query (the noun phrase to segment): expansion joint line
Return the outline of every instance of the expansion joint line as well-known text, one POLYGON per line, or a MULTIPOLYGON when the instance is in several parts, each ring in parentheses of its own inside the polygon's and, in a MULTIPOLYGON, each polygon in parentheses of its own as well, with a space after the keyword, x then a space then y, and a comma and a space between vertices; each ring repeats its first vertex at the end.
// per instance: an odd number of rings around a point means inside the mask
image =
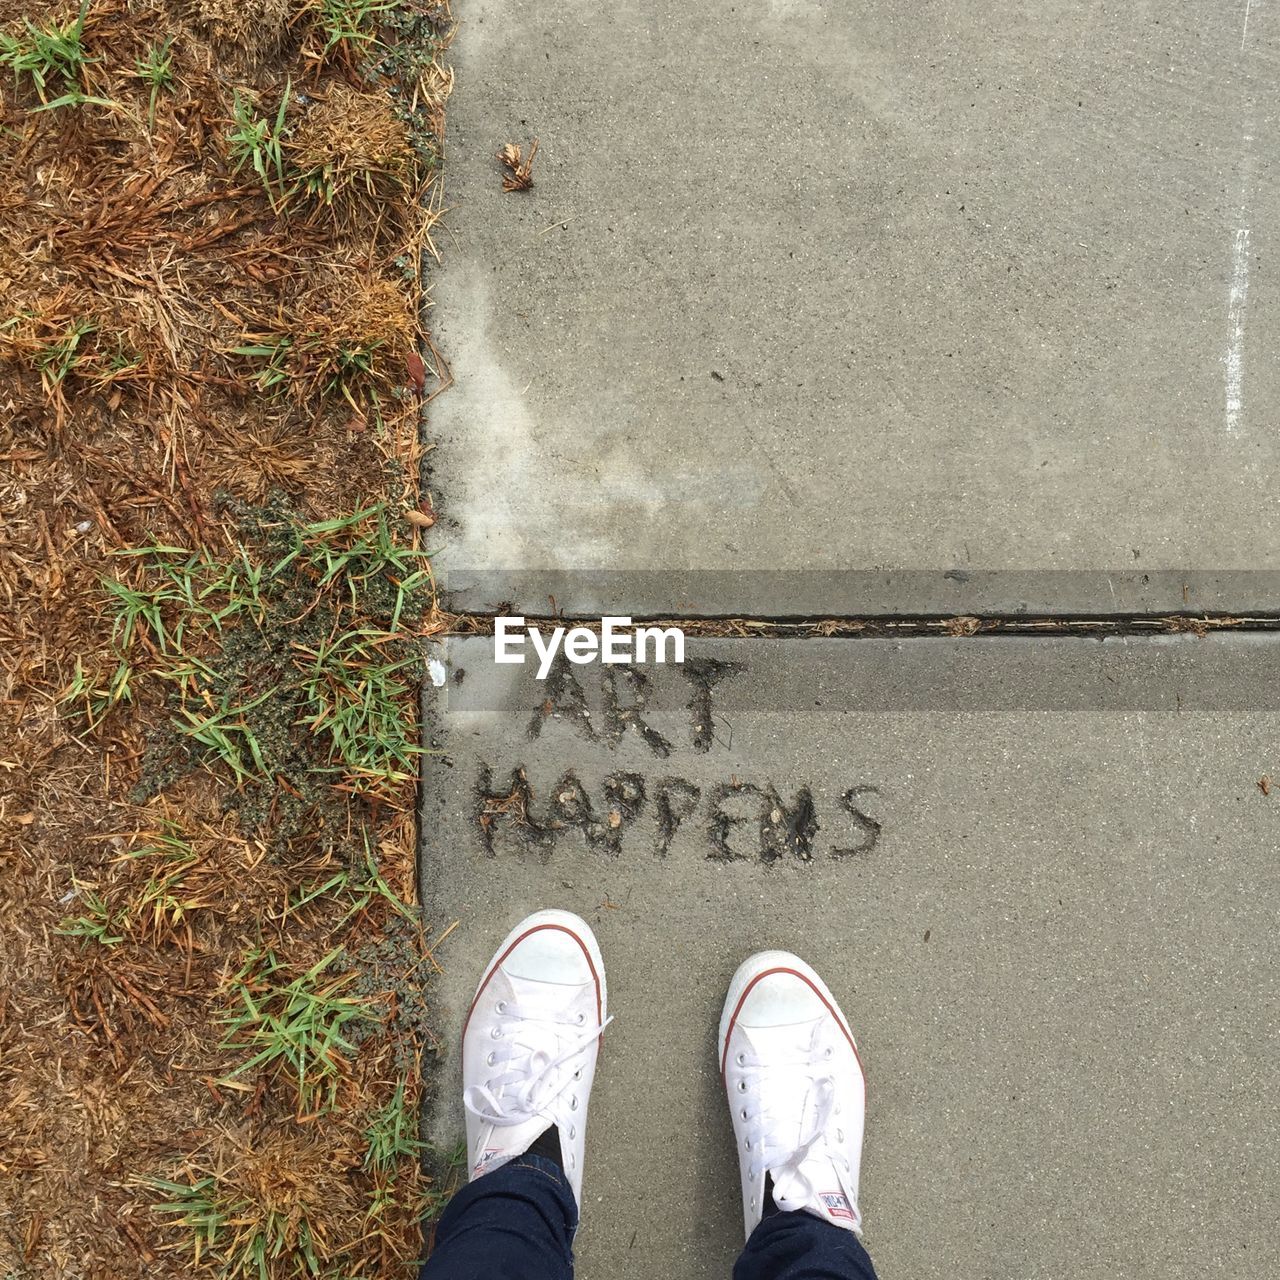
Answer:
MULTIPOLYGON (((811 617, 707 616, 632 617, 632 626, 678 627, 689 638, 743 638, 778 639, 922 637, 959 638, 977 636, 1048 638, 1067 636, 1107 636, 1148 637, 1187 634, 1280 632, 1280 613, 1261 612, 1246 615, 1218 613, 1037 615, 1018 614, 817 616, 811 617)), ((438 614, 435 634, 459 637, 493 635, 499 613, 438 614)), ((599 631, 600 619, 564 615, 533 617, 524 614, 524 625, 546 630, 569 624, 599 631)))

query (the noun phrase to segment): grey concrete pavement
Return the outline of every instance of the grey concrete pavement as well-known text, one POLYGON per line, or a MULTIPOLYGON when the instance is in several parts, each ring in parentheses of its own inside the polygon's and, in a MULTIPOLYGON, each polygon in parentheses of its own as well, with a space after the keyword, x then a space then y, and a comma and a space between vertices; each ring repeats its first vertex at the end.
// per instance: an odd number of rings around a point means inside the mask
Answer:
MULTIPOLYGON (((740 1235, 736 1164, 713 1057, 714 1029, 727 979, 744 954, 767 945, 795 949, 823 971, 858 1034, 869 1076, 869 1122, 863 1183, 869 1247, 884 1280, 954 1277, 1194 1280, 1206 1275, 1269 1280, 1280 1266, 1276 1233, 1280 963, 1273 940, 1280 901, 1280 786, 1265 796, 1258 779, 1280 776, 1278 649, 1267 637, 1156 640, 692 641, 684 668, 649 668, 642 686, 623 670, 575 667, 572 679, 540 686, 527 667, 494 667, 490 640, 449 642, 450 683, 427 694, 438 755, 429 758, 423 817, 425 901, 436 924, 461 923, 436 954, 444 972, 432 989, 442 1033, 455 1027, 489 953, 524 912, 552 903, 582 912, 599 932, 614 1010, 592 1104, 578 1273, 585 1280, 727 1277, 740 1235)), ((435 1078, 437 1136, 461 1132, 456 1034, 435 1078)))
MULTIPOLYGON (((1279 291, 1268 250, 1279 215, 1280 9, 1260 3, 832 4, 809 0, 556 6, 464 0, 449 121, 447 253, 434 287, 436 339, 455 381, 430 407, 438 569, 464 610, 584 615, 1270 612, 1280 610, 1279 291), (540 139, 531 192, 504 195, 495 151, 540 139)), ((599 931, 614 1010, 593 1103, 580 1260, 583 1279, 726 1276, 739 1243, 737 1174, 711 1046, 725 983, 746 952, 769 945, 795 949, 822 969, 858 1032, 871 1082, 863 1197, 871 1250, 883 1278, 1269 1280, 1280 1268, 1275 1236, 1280 875, 1277 742, 1280 648, 1273 635, 1131 640, 694 641, 684 668, 580 669, 537 685, 529 668, 494 666, 490 640, 450 641, 447 685, 428 690, 423 879, 429 914, 449 934, 433 996, 446 1042, 430 1124, 441 1139, 461 1132, 456 1029, 483 962, 519 917, 546 904, 579 910, 599 931)))
MULTIPOLYGON (((547 589, 529 570, 918 570, 915 599, 887 593, 871 607, 966 611, 1055 605, 1064 580, 1036 580, 1037 571, 1072 571, 1071 608, 1280 608, 1280 453, 1275 449, 1280 293, 1268 249, 1280 212, 1275 159, 1280 100, 1280 9, 1256 3, 957 3, 835 5, 814 0, 587 5, 465 0, 447 147, 450 231, 433 322, 456 384, 431 406, 443 569, 505 573, 502 595, 528 609, 544 608, 547 589), (540 138, 532 192, 503 195, 496 149, 540 138), (1185 593, 1186 573, 1270 569, 1226 593, 1185 593), (983 592, 942 576, 954 571, 1020 570, 983 592)), ((706 612, 777 612, 757 580, 700 574, 694 607, 706 612)), ((821 574, 793 582, 791 609, 812 614, 856 608, 865 579, 840 592, 821 574)), ((590 612, 597 603, 578 575, 559 586, 559 605, 590 612)), ((675 608, 659 578, 634 611, 675 608)))

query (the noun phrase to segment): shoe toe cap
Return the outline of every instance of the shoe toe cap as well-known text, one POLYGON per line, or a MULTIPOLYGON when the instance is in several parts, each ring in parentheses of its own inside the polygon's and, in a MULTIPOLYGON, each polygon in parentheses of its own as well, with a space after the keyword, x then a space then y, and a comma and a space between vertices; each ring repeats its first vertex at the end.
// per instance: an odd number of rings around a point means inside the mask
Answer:
POLYGON ((737 1015, 737 1022, 745 1028, 764 1028, 809 1022, 821 1017, 828 1011, 820 995, 809 982, 797 974, 786 972, 771 972, 759 977, 745 994, 737 1015))
POLYGON ((516 944, 502 962, 502 968, 509 977, 530 981, 579 986, 593 981, 595 976, 585 945, 568 929, 556 925, 536 929, 516 944))

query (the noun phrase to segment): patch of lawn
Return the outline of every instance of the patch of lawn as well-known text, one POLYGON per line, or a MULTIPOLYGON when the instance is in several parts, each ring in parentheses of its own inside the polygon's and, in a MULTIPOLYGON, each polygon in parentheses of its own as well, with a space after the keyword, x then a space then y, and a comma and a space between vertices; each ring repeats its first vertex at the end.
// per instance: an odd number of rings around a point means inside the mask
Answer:
POLYGON ((420 753, 411 705, 423 671, 420 635, 431 604, 431 573, 425 554, 409 545, 410 528, 383 502, 333 520, 304 523, 283 502, 258 509, 230 503, 244 538, 229 557, 162 545, 122 552, 127 568, 105 583, 113 604, 114 662, 93 676, 80 669, 63 697, 95 721, 147 678, 169 687, 170 731, 153 750, 139 800, 191 767, 220 769, 236 789, 232 802, 256 822, 274 805, 276 838, 286 842, 303 816, 331 806, 336 792, 371 802, 394 803, 416 776, 420 753), (294 821, 279 822, 282 806, 294 821))

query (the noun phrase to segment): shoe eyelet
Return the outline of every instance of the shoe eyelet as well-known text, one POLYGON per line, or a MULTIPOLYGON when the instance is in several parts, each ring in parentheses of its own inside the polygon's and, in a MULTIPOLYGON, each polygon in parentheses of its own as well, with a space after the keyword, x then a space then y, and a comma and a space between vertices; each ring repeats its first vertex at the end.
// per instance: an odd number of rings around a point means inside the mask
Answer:
POLYGON ((586 1017, 585 1012, 580 1012, 575 1019, 576 1025, 585 1025, 586 1017))
POLYGON ((754 1171, 749 1171, 748 1176, 748 1181, 754 1182, 756 1176, 754 1171))
POLYGON ((506 1010, 506 1002, 503 1000, 498 1000, 495 1005, 495 1012, 502 1015, 506 1010))
POLYGON ((736 1056, 735 1062, 741 1067, 746 1065, 746 1058, 745 1053, 739 1052, 736 1056))
POLYGON ((836 1138, 837 1142, 842 1143, 845 1141, 845 1136, 843 1130, 837 1128, 836 1134, 836 1138))
POLYGON ((581 1067, 574 1072, 573 1078, 576 1080, 581 1080, 581 1067))
POLYGON ((576 1168, 576 1159, 574 1155, 570 1154, 568 1158, 568 1165, 570 1169, 576 1168))
POLYGON ((737 1086, 739 1092, 745 1093, 747 1090, 747 1084, 745 1079, 739 1079, 737 1086))
POLYGON ((503 1034, 500 1028, 494 1027, 491 1032, 491 1038, 496 1040, 501 1039, 503 1034))
POLYGON ((575 1140, 577 1135, 575 1126, 571 1125, 569 1129, 569 1136, 570 1140, 575 1140))
POLYGON ((741 1119, 744 1121, 748 1121, 748 1112, 744 1107, 740 1112, 741 1119))
POLYGON ((575 1112, 578 1108, 578 1099, 577 1095, 573 1095, 570 1100, 570 1110, 575 1112))
POLYGON ((832 1059, 834 1051, 833 1047, 829 1046, 824 1050, 824 1059, 832 1059))
POLYGON ((491 1051, 486 1058, 486 1066, 493 1067, 496 1063, 496 1055, 491 1051))
POLYGON ((744 1148, 749 1151, 752 1149, 752 1144, 749 1138, 744 1141, 744 1148))

